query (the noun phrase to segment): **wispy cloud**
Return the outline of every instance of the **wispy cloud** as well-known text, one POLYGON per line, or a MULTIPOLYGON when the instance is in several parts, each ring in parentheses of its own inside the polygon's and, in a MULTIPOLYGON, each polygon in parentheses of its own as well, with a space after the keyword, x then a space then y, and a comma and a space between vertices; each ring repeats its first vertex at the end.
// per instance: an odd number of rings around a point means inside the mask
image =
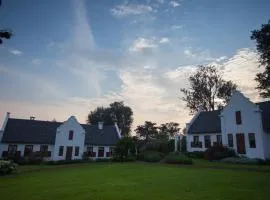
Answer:
POLYGON ((114 8, 111 9, 111 13, 115 16, 118 17, 122 17, 130 15, 139 15, 148 13, 152 11, 153 11, 153 9, 150 5, 138 4, 121 4, 123 5, 119 5, 114 8))
POLYGON ((171 30, 183 29, 184 26, 182 25, 172 25, 171 28, 171 30))
POLYGON ((164 37, 160 39, 159 43, 163 44, 164 43, 168 43, 169 42, 169 38, 165 37, 164 37))
POLYGON ((23 52, 17 49, 10 49, 9 52, 14 55, 22 55, 23 53, 23 52))
POLYGON ((139 52, 145 49, 155 48, 157 47, 157 43, 156 45, 153 39, 139 38, 137 38, 132 44, 130 48, 129 47, 129 51, 134 52, 139 52))
POLYGON ((170 1, 169 4, 170 5, 175 8, 176 7, 180 6, 181 4, 179 2, 175 1, 170 1))

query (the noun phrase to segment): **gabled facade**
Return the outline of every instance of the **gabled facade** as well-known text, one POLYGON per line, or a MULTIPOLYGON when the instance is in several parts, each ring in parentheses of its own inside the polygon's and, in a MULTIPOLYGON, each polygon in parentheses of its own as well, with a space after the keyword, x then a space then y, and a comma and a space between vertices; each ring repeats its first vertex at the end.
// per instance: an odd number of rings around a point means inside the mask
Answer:
POLYGON ((237 154, 246 156, 252 158, 258 158, 265 159, 270 158, 270 101, 257 103, 253 103, 240 92, 236 91, 232 96, 227 105, 221 110, 206 112, 199 112, 187 128, 188 147, 188 151, 204 151, 210 144, 213 145, 213 142, 221 143, 226 146, 235 150, 237 154), (192 145, 195 141, 197 145, 195 149, 192 145), (209 137, 212 141, 209 143, 209 137))
POLYGON ((7 114, 0 133, 0 158, 10 155, 15 155, 26 156, 32 152, 38 152, 44 154, 46 160, 65 160, 82 159, 83 155, 94 159, 112 157, 112 150, 121 136, 117 124, 113 125, 104 125, 101 122, 97 125, 80 124, 73 115, 66 121, 62 123, 58 122, 41 121, 32 119, 18 119, 10 118, 9 113, 7 114))

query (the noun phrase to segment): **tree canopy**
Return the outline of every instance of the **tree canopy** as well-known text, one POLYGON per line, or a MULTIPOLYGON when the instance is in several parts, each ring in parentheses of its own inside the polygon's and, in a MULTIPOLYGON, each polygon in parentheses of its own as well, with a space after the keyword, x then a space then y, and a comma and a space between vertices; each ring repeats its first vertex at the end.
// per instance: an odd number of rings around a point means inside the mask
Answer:
POLYGON ((255 41, 257 50, 260 56, 259 62, 262 67, 265 67, 264 71, 261 73, 256 74, 255 80, 259 83, 258 84, 257 88, 260 92, 261 97, 270 97, 270 19, 267 24, 262 24, 261 28, 258 30, 253 30, 252 32, 251 39, 255 41))
POLYGON ((127 106, 125 106, 123 102, 114 102, 109 105, 109 107, 98 107, 93 111, 91 111, 88 115, 87 123, 92 124, 98 124, 98 122, 103 121, 105 125, 112 125, 116 122, 118 126, 121 131, 121 135, 126 136, 128 136, 130 132, 132 123, 133 121, 133 113, 131 108, 127 106))
POLYGON ((144 121, 146 122, 142 125, 137 126, 137 128, 135 130, 136 133, 139 138, 143 138, 146 142, 148 142, 156 136, 157 136, 158 132, 158 128, 156 124, 157 123, 154 123, 150 121, 144 121))
POLYGON ((180 89, 184 96, 182 100, 186 102, 187 107, 190 109, 191 113, 195 112, 201 109, 205 111, 211 111, 217 109, 221 105, 227 103, 231 96, 233 91, 237 88, 236 84, 235 84, 230 81, 225 81, 222 77, 222 75, 218 69, 214 66, 209 65, 207 66, 199 65, 195 73, 189 77, 190 89, 182 88, 180 89))

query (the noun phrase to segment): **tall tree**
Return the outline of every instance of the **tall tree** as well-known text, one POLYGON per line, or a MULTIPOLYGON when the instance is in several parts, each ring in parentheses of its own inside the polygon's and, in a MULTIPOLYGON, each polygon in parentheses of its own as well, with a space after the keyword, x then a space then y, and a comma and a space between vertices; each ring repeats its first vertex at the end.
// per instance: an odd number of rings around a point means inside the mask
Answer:
POLYGON ((189 77, 190 89, 181 88, 181 92, 185 95, 182 99, 186 102, 187 107, 190 109, 191 113, 195 112, 201 109, 205 111, 211 111, 217 109, 221 105, 225 104, 229 99, 232 94, 232 92, 236 89, 236 85, 230 81, 226 81, 223 79, 221 74, 215 66, 206 66, 200 65, 202 66, 198 66, 197 70, 194 74, 189 77))
POLYGON ((261 66, 265 67, 264 71, 261 73, 256 74, 255 80, 259 83, 258 84, 257 88, 260 92, 260 95, 265 98, 270 97, 270 19, 267 24, 262 24, 261 29, 252 31, 251 39, 255 41, 257 50, 260 56, 260 57, 259 61, 261 66))
POLYGON ((154 136, 157 136, 158 132, 158 128, 155 123, 148 121, 144 121, 146 122, 142 125, 137 126, 137 128, 135 130, 136 133, 139 138, 141 138, 145 139, 146 142, 148 142, 152 139, 156 137, 154 136))
MULTIPOLYGON (((3 39, 10 39, 12 35, 12 32, 7 30, 0 30, 0 44, 4 43, 3 42, 2 38, 3 39)), ((0 0, 0 8, 2 4, 2 1, 0 0)))
POLYGON ((162 139, 169 139, 171 136, 171 138, 175 136, 180 131, 179 124, 174 122, 170 122, 168 123, 162 124, 158 127, 159 131, 158 133, 158 137, 162 139))
POLYGON ((98 107, 93 111, 90 112, 88 116, 87 122, 90 124, 96 124, 100 121, 103 121, 105 125, 111 125, 115 123, 116 122, 118 126, 121 131, 121 135, 124 136, 128 136, 130 132, 132 123, 133 121, 133 113, 131 108, 127 106, 125 106, 123 102, 113 102, 115 103, 111 103, 109 107, 98 107))

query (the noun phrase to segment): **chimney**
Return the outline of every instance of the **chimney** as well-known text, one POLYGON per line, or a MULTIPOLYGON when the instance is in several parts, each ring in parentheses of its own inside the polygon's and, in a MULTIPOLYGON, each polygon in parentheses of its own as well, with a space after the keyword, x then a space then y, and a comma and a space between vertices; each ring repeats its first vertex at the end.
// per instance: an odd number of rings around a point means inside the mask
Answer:
POLYGON ((101 120, 99 123, 98 121, 98 126, 99 130, 102 130, 103 128, 103 122, 101 120))
POLYGON ((10 117, 10 112, 7 112, 3 123, 1 129, 3 132, 4 130, 8 120, 10 117))
POLYGON ((35 120, 35 117, 34 116, 30 116, 30 120, 35 120))

